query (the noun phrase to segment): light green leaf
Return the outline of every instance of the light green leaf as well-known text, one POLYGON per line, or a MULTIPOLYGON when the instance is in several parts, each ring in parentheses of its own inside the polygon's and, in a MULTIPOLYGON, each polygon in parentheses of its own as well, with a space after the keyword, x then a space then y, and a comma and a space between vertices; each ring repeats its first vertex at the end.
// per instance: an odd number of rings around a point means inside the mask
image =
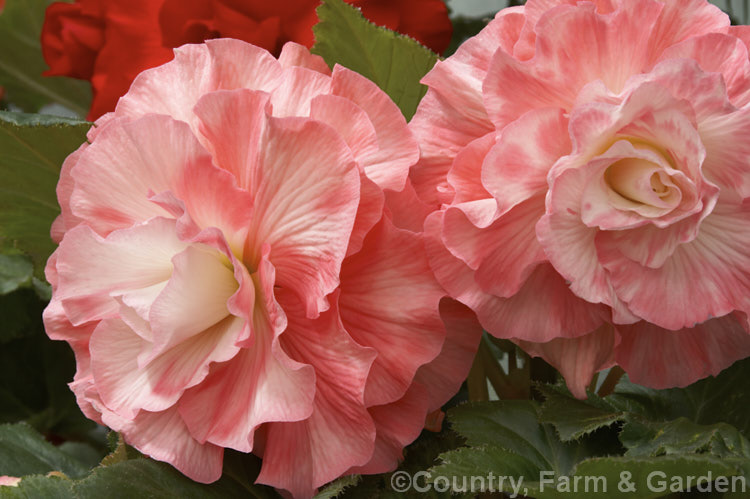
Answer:
POLYGON ((354 7, 341 0, 324 0, 317 10, 320 21, 313 29, 316 41, 312 52, 322 56, 331 67, 335 64, 340 64, 366 77, 376 83, 399 107, 408 121, 413 116, 419 102, 426 92, 427 88, 418 82, 434 65, 438 59, 437 55, 411 38, 372 24, 354 7))
POLYGON ((313 499, 334 499, 343 493, 346 489, 357 485, 361 479, 361 475, 347 475, 332 482, 325 486, 313 499))
POLYGON ((92 124, 86 122, 48 116, 4 112, 0 111, 0 248, 13 248, 29 255, 36 266, 37 274, 41 276, 41 268, 55 246, 49 235, 51 225, 59 211, 55 190, 61 166, 65 158, 85 141, 86 132, 92 124))
POLYGON ((48 68, 42 56, 40 42, 40 36, 44 18, 45 9, 52 0, 14 0, 7 2, 0 18, 0 46, 3 52, 0 61, 0 84, 6 88, 8 100, 26 111, 33 112, 37 111, 46 104, 57 103, 81 116, 87 115, 91 99, 91 93, 88 82, 80 81, 65 77, 43 77, 42 73, 48 68))

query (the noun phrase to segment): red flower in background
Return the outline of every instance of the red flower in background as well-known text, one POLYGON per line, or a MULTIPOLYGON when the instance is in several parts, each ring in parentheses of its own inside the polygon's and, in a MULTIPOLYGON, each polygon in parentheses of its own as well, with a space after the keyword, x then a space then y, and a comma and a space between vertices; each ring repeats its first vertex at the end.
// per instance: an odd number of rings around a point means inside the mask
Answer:
MULTIPOLYGON (((73 4, 56 2, 48 6, 41 38, 43 54, 50 68, 45 76, 68 76, 91 81, 94 97, 88 118, 93 120, 114 108, 120 96, 126 93, 135 76, 144 70, 165 63, 173 58, 172 49, 182 45, 220 37, 237 38, 262 47, 277 55, 285 42, 294 41, 310 47, 313 43, 312 27, 317 21, 315 9, 321 0, 289 0, 282 2, 247 0, 78 0, 73 4)), ((438 53, 447 48, 453 30, 445 6, 441 0, 345 0, 361 9, 364 15, 374 23, 408 34, 438 53)))

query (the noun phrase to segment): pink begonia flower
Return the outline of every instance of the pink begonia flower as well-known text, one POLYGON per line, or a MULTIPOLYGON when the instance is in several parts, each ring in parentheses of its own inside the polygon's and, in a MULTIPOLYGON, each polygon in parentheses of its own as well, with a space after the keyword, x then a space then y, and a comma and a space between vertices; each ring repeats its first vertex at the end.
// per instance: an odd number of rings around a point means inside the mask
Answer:
POLYGON ((278 60, 261 48, 228 38, 177 48, 175 61, 141 74, 113 112, 103 116, 89 133, 89 141, 66 160, 57 192, 62 211, 51 232, 60 245, 45 268, 54 296, 43 317, 50 338, 69 341, 76 354, 78 370, 71 386, 85 415, 122 433, 126 441, 157 460, 167 461, 194 480, 208 483, 221 477, 223 448, 256 453, 264 459, 258 481, 288 491, 293 497, 309 497, 320 486, 345 473, 381 473, 396 468, 404 447, 418 436, 427 418, 456 392, 467 373, 482 329, 465 306, 448 299, 430 271, 422 234, 397 227, 384 200, 389 196, 405 202, 408 171, 418 158, 418 146, 397 107, 372 82, 342 67, 330 68, 300 45, 287 44, 278 60))
POLYGON ((513 339, 532 355, 543 357, 561 371, 573 393, 581 398, 594 373, 617 364, 627 371, 632 381, 655 388, 682 386, 718 372, 750 353, 747 316, 750 306, 750 27, 730 27, 728 17, 705 0, 529 0, 524 7, 503 9, 484 30, 435 67, 422 81, 430 87, 410 125, 421 144, 422 158, 409 177, 418 196, 433 212, 425 223, 432 269, 452 296, 475 310, 483 327, 497 337, 513 339))

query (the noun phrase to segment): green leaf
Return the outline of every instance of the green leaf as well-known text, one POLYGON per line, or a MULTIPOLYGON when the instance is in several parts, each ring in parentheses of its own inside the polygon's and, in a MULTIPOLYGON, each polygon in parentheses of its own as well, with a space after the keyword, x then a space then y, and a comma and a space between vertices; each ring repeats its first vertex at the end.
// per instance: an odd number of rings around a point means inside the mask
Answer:
POLYGON ((618 410, 630 412, 641 415, 651 421, 669 421, 683 417, 697 424, 708 425, 724 422, 733 426, 742 432, 746 437, 750 438, 750 369, 750 358, 737 362, 715 377, 710 377, 699 381, 687 387, 663 390, 656 390, 633 384, 624 377, 620 382, 614 394, 606 398, 607 402, 618 410))
POLYGON ((0 248, 14 248, 29 254, 40 276, 42 266, 55 247, 49 235, 51 225, 59 211, 55 190, 62 163, 66 157, 83 143, 91 123, 47 116, 0 112, 0 248))
POLYGON ((638 418, 629 418, 620 435, 620 439, 628 449, 626 456, 681 455, 699 453, 709 453, 718 457, 739 457, 750 458, 750 442, 735 428, 725 423, 719 423, 707 426, 694 423, 685 418, 681 418, 666 423, 642 421, 638 418))
POLYGON ((0 487, 0 498, 5 499, 34 499, 39 498, 72 499, 75 497, 72 489, 73 481, 62 477, 50 477, 35 475, 26 477, 15 487, 0 487))
POLYGON ((48 68, 41 54, 40 37, 46 7, 52 0, 14 0, 7 2, 0 18, 0 46, 3 52, 0 62, 0 84, 6 88, 8 100, 26 111, 33 112, 37 111, 46 104, 57 103, 81 116, 87 115, 91 99, 89 83, 64 77, 43 77, 42 73, 48 68))
POLYGON ((9 293, 24 285, 31 284, 33 272, 33 265, 23 255, 0 254, 0 295, 9 293))
MULTIPOLYGON (((469 447, 450 451, 441 455, 442 463, 430 469, 430 479, 434 486, 449 484, 456 492, 494 492, 500 490, 510 494, 517 493, 538 499, 552 499, 571 497, 578 499, 619 498, 656 498, 672 492, 685 491, 710 478, 698 478, 688 482, 688 477, 722 477, 732 477, 744 475, 748 459, 722 458, 708 454, 664 455, 656 457, 646 456, 607 456, 607 451, 599 446, 598 437, 584 434, 576 442, 561 442, 552 425, 538 422, 539 410, 535 402, 527 401, 506 401, 459 406, 449 412, 449 418, 457 431, 466 437, 469 447), (668 484, 666 489, 655 491, 654 480, 662 480, 668 484), (632 488, 623 486, 632 483, 632 488)), ((728 447, 734 444, 727 438, 720 440, 728 447)), ((686 446, 682 451, 690 452, 686 446)))
POLYGON ((555 470, 562 474, 569 473, 575 464, 585 457, 599 454, 600 450, 589 442, 562 442, 551 424, 539 424, 539 408, 537 403, 530 401, 504 401, 498 402, 464 404, 450 410, 448 415, 455 431, 467 438, 467 444, 471 446, 493 446, 511 451, 532 463, 540 470, 555 470))
POLYGON ((315 495, 314 499, 334 499, 343 493, 345 489, 355 486, 361 481, 361 475, 349 475, 338 479, 328 484, 328 485, 321 489, 319 493, 315 495))
POLYGON ((22 477, 27 475, 47 473, 53 471, 60 472, 69 477, 74 478, 81 477, 87 474, 89 470, 87 465, 46 441, 41 435, 29 426, 23 423, 0 425, 0 475, 22 477))
POLYGON ((192 481, 167 464, 144 458, 140 458, 94 469, 88 477, 73 484, 74 497, 87 498, 130 499, 134 497, 153 498, 171 497, 203 499, 225 499, 255 497, 251 492, 226 476, 213 484, 207 485, 192 481))
POLYGON ((589 394, 589 399, 585 401, 579 400, 567 394, 563 394, 557 386, 543 385, 538 388, 546 398, 541 408, 540 421, 550 423, 556 428, 561 439, 567 441, 578 439, 599 429, 609 426, 622 419, 623 413, 614 409, 593 394, 589 394), (594 400, 599 400, 598 406, 594 405, 594 400))
POLYGON ((428 89, 418 82, 437 62, 438 56, 411 38, 372 24, 354 7, 341 0, 324 0, 317 10, 320 21, 313 29, 316 41, 312 52, 322 56, 331 68, 337 63, 362 75, 376 83, 397 104, 408 121, 414 114, 419 102, 428 89))

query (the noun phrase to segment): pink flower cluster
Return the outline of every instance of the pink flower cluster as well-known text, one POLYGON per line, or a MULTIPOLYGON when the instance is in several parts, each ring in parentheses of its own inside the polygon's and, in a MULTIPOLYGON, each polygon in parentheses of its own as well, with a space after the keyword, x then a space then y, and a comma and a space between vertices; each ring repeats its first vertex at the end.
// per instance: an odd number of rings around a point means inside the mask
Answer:
POLYGON ((156 459, 168 461, 194 480, 208 483, 221 477, 223 448, 256 453, 264 459, 259 481, 290 492, 295 497, 310 497, 316 488, 346 473, 380 473, 396 468, 404 446, 418 437, 428 414, 438 410, 457 390, 469 369, 481 330, 464 306, 442 299, 445 294, 430 271, 421 234, 396 227, 384 194, 404 189, 410 167, 418 160, 418 147, 397 107, 372 82, 342 67, 330 68, 300 45, 287 43, 279 59, 247 43, 228 39, 181 47, 172 63, 142 73, 114 111, 97 120, 89 141, 66 160, 57 192, 63 212, 52 229, 60 245, 45 269, 54 294, 44 318, 49 337, 68 341, 75 351, 79 369, 71 386, 85 415, 123 434, 127 442, 156 459))
POLYGON ((574 395, 584 397, 593 373, 619 364, 636 383, 658 388, 682 386, 717 372, 750 353, 750 27, 730 27, 727 16, 704 0, 529 0, 525 6, 502 10, 487 27, 424 77, 429 89, 410 125, 386 95, 365 78, 337 65, 333 71, 299 44, 287 44, 278 60, 263 50, 230 38, 180 48, 173 62, 140 74, 114 111, 99 118, 86 143, 65 161, 57 193, 63 211, 52 229, 59 246, 46 267, 54 298, 44 314, 48 335, 71 343, 79 365, 72 388, 86 415, 122 433, 129 443, 202 483, 220 477, 224 447, 263 457, 259 481, 303 498, 340 475, 394 470, 406 446, 459 387, 467 374, 482 330, 513 341, 559 368, 574 395))
POLYGON ((750 353, 750 339, 747 315, 750 310, 750 84, 749 27, 730 27, 728 17, 705 0, 529 0, 524 7, 505 9, 482 31, 423 79, 430 88, 410 126, 420 142, 422 157, 410 176, 421 199, 435 211, 426 222, 432 268, 451 296, 473 308, 485 329, 497 337, 512 339, 532 354, 544 357, 563 373, 573 393, 582 398, 593 373, 618 363, 634 382, 657 388, 682 386, 717 372, 750 353))

